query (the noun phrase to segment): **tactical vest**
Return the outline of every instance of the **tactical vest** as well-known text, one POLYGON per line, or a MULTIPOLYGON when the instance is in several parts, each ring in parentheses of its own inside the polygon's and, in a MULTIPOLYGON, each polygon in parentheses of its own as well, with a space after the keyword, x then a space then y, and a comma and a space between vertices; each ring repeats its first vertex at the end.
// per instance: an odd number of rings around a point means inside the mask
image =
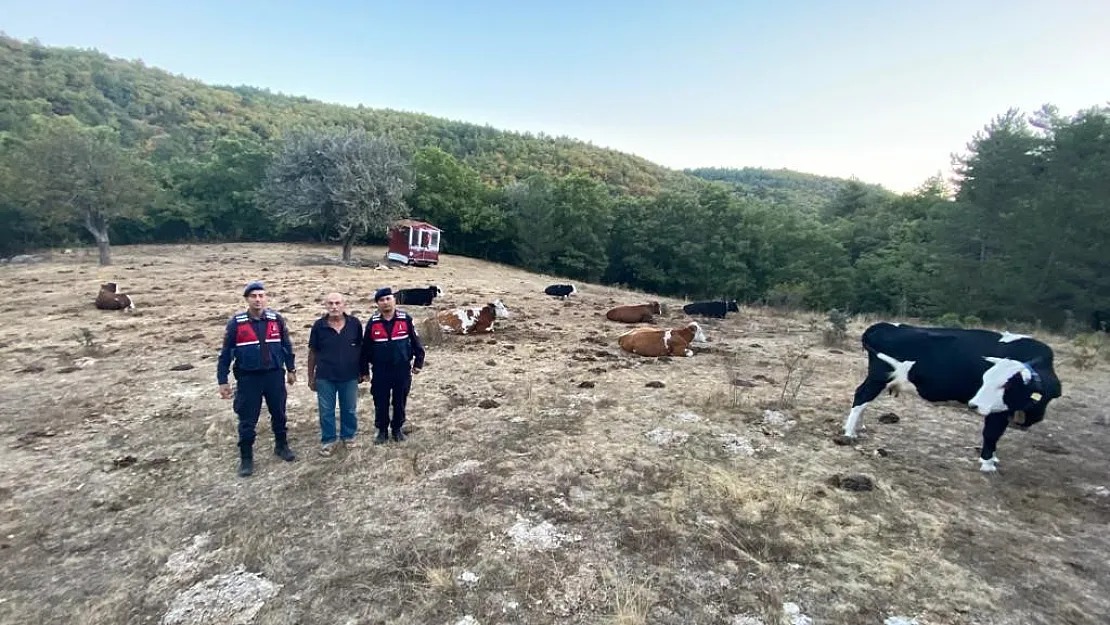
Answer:
POLYGON ((411 321, 408 315, 401 311, 395 311, 391 331, 387 332, 386 323, 381 317, 380 313, 373 314, 368 323, 366 335, 375 345, 371 365, 403 366, 407 368, 412 356, 411 347, 409 342, 411 321))

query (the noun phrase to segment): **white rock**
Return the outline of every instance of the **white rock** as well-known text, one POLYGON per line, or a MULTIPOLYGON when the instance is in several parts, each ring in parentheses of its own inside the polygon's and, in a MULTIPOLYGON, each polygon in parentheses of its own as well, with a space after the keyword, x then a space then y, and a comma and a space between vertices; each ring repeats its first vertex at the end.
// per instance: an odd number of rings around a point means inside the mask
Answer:
POLYGON ((276 595, 281 586, 265 579, 259 574, 247 572, 241 567, 231 573, 218 575, 196 584, 176 596, 160 621, 161 625, 206 625, 210 623, 220 623, 224 625, 248 625, 262 608, 265 602, 276 595))
POLYGON ((680 444, 685 442, 689 438, 689 434, 685 432, 673 430, 665 428, 657 428, 644 434, 652 443, 659 445, 666 445, 674 443, 680 444))
POLYGON ((790 625, 813 625, 813 619, 808 616, 803 614, 799 605, 792 602, 785 602, 782 607, 785 614, 789 619, 790 625))

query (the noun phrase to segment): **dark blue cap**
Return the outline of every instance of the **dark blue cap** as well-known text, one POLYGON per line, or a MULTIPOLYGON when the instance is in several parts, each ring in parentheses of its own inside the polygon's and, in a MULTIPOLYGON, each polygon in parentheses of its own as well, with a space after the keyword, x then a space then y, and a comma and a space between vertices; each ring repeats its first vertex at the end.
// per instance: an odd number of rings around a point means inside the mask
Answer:
POLYGON ((374 295, 374 301, 377 302, 382 298, 393 294, 393 293, 390 287, 385 287, 377 290, 374 295))
POLYGON ((243 296, 246 297, 252 292, 256 290, 265 290, 263 285, 261 281, 252 281, 244 288, 243 296))

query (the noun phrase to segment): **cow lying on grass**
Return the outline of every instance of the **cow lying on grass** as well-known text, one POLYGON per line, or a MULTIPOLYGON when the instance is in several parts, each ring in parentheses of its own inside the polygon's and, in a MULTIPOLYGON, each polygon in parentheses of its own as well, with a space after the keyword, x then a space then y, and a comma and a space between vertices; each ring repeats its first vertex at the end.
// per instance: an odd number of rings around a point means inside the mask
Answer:
POLYGON ((572 284, 553 284, 545 288, 544 293, 547 295, 564 299, 577 293, 576 287, 572 284))
POLYGON ((493 332, 493 326, 496 319, 508 317, 510 313, 501 300, 498 299, 481 307, 460 308, 436 312, 436 318, 443 332, 466 335, 493 332))
POLYGON ((117 283, 106 283, 101 285, 100 290, 95 300, 95 305, 97 309, 104 310, 134 310, 135 306, 131 298, 127 294, 117 293, 117 283))
POLYGON ((727 312, 739 312, 738 303, 734 300, 727 301, 700 301, 687 304, 683 306, 683 312, 690 316, 704 316, 722 319, 726 317, 727 312))
POLYGON ((607 311, 606 316, 607 320, 625 323, 635 323, 648 322, 652 321, 655 315, 661 314, 661 309, 660 305, 656 300, 645 304, 617 306, 607 311))
POLYGON ((618 337, 618 345, 625 351, 639 355, 652 357, 671 356, 691 357, 695 353, 688 347, 695 342, 705 342, 707 338, 699 324, 695 322, 691 322, 682 327, 670 329, 646 328, 636 328, 624 333, 618 337))
POLYGON ((443 291, 433 284, 425 288, 411 288, 401 289, 395 292, 395 299, 397 304, 404 305, 430 306, 436 296, 442 296, 443 291))
POLYGON ((975 329, 927 328, 882 322, 871 325, 862 335, 861 342, 868 355, 868 374, 856 390, 853 405, 844 425, 844 438, 855 438, 864 408, 884 390, 895 396, 901 390, 914 389, 920 397, 930 402, 956 401, 966 405, 984 417, 979 470, 986 472, 997 471, 998 458, 995 453, 998 442, 1008 426, 1013 425, 1024 431, 1044 418, 1050 400, 1061 396, 1062 386, 1053 369, 1054 351, 1042 342, 1023 335, 975 329))

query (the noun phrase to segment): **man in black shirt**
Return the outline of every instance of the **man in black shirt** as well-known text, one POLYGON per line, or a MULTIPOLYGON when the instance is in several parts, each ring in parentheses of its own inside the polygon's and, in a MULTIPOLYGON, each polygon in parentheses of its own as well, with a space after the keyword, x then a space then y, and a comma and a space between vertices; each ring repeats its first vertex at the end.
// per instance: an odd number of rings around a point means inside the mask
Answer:
POLYGON ((403 311, 396 309, 394 297, 391 289, 387 287, 378 290, 374 297, 378 310, 368 321, 363 339, 359 370, 363 380, 373 371, 371 390, 375 406, 375 425, 378 431, 374 444, 386 443, 390 429, 396 442, 406 439, 402 429, 406 419, 405 408, 413 374, 418 374, 424 365, 425 351, 420 341, 411 317, 403 311), (391 421, 388 409, 392 398, 393 416, 391 421))
POLYGON ((357 420, 357 387, 360 380, 359 361, 362 339, 362 327, 358 318, 345 312, 344 297, 338 293, 330 293, 325 298, 326 313, 314 322, 310 332, 308 359, 308 384, 310 389, 316 391, 321 432, 321 455, 330 456, 337 442, 335 413, 337 396, 340 412, 340 428, 339 437, 349 449, 356 446, 357 420))

